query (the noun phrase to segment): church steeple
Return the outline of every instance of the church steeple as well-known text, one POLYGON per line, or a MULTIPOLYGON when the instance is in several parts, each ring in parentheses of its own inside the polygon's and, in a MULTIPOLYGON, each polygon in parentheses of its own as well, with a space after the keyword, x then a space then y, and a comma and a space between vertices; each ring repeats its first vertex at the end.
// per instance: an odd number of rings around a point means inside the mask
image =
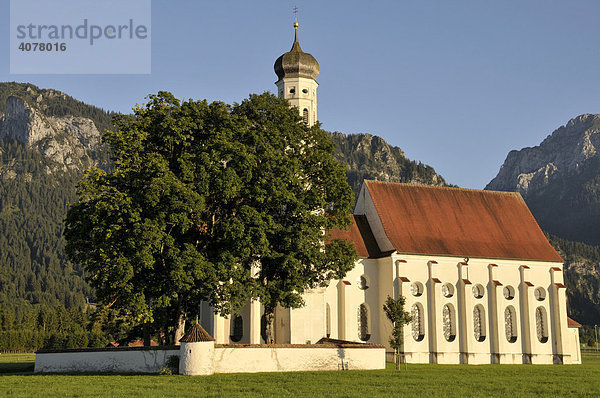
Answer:
POLYGON ((294 41, 290 51, 282 55, 275 61, 274 70, 278 77, 277 85, 279 97, 288 99, 291 105, 297 107, 301 115, 310 127, 317 121, 317 97, 316 93, 318 85, 316 81, 320 71, 320 66, 314 57, 310 54, 302 51, 298 38, 298 30, 299 24, 297 18, 297 8, 295 8, 294 31, 294 41))

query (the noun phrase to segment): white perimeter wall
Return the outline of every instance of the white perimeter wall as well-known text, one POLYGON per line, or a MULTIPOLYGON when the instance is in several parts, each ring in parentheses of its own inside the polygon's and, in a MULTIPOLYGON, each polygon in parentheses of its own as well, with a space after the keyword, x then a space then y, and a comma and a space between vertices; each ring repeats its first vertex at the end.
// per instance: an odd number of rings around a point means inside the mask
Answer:
POLYGON ((235 348, 225 347, 221 348, 216 347, 214 361, 215 373, 234 373, 304 371, 321 371, 341 369, 342 360, 348 365, 348 370, 362 370, 385 369, 385 348, 336 348, 332 347, 322 348, 281 348, 259 347, 235 348))
MULTIPOLYGON (((340 369, 342 361, 351 370, 385 369, 385 350, 383 346, 372 348, 303 347, 220 347, 214 348, 214 373, 241 373, 295 371, 319 371, 340 369)), ((180 349, 158 350, 121 350, 117 349, 102 350, 84 350, 72 352, 36 352, 35 372, 62 373, 94 372, 133 373, 160 373, 170 355, 180 356, 180 349)))
POLYGON ((113 348, 115 349, 65 352, 36 353, 34 372, 65 373, 94 372, 102 373, 106 372, 123 373, 159 373, 170 356, 179 356, 179 348, 174 349, 148 350, 143 349, 139 350, 123 349, 113 348))

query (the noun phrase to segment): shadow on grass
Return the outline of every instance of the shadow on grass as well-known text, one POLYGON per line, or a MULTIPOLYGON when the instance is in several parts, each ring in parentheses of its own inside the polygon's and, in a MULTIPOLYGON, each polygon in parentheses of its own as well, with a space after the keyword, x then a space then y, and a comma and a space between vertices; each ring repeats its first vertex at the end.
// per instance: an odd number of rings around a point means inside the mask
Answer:
POLYGON ((29 374, 29 373, 33 374, 34 368, 34 363, 30 362, 10 362, 6 363, 0 363, 0 375, 13 374, 29 374))

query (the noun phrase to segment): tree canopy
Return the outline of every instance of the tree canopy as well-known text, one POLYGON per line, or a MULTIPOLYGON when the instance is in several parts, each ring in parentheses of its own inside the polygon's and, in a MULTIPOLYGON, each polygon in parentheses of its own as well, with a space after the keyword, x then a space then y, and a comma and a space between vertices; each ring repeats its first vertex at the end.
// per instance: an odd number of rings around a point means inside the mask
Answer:
POLYGON ((134 114, 115 118, 116 131, 106 131, 104 139, 113 153, 114 170, 109 172, 98 169, 90 169, 78 186, 78 200, 68 211, 65 232, 67 253, 73 262, 84 267, 100 301, 105 305, 124 309, 139 322, 163 329, 176 324, 176 316, 195 313, 201 301, 207 301, 220 313, 226 315, 238 312, 248 299, 260 299, 267 314, 272 314, 276 306, 298 307, 303 304, 301 296, 307 289, 325 285, 333 278, 340 278, 353 267, 356 253, 351 243, 343 240, 326 241, 325 231, 348 226, 353 193, 346 181, 343 168, 333 157, 334 145, 319 125, 308 127, 287 101, 269 94, 253 95, 239 104, 229 105, 221 102, 179 101, 169 92, 150 95, 148 104, 134 108, 134 114))

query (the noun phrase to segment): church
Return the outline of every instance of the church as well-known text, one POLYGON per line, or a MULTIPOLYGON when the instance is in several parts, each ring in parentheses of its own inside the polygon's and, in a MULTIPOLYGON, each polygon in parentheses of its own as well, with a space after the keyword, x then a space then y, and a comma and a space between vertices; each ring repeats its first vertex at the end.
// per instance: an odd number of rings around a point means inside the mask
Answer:
MULTIPOLYGON (((566 308, 566 288, 563 277, 563 260, 549 243, 519 193, 439 187, 372 181, 364 181, 354 209, 350 229, 329 232, 330 238, 343 238, 353 242, 359 255, 354 268, 341 280, 332 280, 327 288, 312 290, 304 295, 305 306, 298 309, 276 308, 274 330, 276 344, 311 344, 324 338, 386 345, 388 354, 394 355, 388 343, 392 328, 382 309, 387 297, 404 297, 413 321, 404 328, 403 356, 409 363, 472 364, 568 364, 581 363, 578 323, 568 318, 566 308)), ((315 58, 301 49, 298 38, 298 23, 294 22, 295 36, 292 48, 277 59, 274 65, 278 95, 297 107, 306 124, 311 125, 317 121, 317 77, 321 68, 315 58)), ((259 302, 253 300, 245 306, 240 315, 228 318, 216 315, 208 305, 202 306, 201 323, 219 344, 265 344, 263 312, 259 302)))

